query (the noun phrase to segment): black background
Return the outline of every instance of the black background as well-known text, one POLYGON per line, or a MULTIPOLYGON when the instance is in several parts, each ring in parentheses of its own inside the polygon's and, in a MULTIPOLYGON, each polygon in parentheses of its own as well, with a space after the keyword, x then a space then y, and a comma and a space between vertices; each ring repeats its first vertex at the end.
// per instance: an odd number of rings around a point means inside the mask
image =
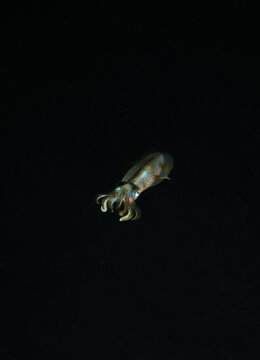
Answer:
POLYGON ((17 359, 24 355, 38 359, 58 358, 85 359, 241 359, 259 359, 259 279, 256 272, 259 259, 259 161, 257 156, 259 137, 259 8, 250 6, 250 2, 236 0, 222 3, 184 3, 180 6, 148 1, 115 3, 97 1, 92 3, 54 2, 49 6, 42 2, 11 4, 1 13, 2 33, 1 73, 5 89, 1 102, 1 141, 4 218, 1 241, 1 297, 3 301, 1 318, 0 347, 1 359, 17 359), (132 162, 146 152, 167 151, 173 156, 175 165, 171 175, 172 181, 163 183, 143 193, 137 202, 143 212, 140 221, 120 223, 117 214, 102 213, 95 201, 96 194, 111 191, 132 162))

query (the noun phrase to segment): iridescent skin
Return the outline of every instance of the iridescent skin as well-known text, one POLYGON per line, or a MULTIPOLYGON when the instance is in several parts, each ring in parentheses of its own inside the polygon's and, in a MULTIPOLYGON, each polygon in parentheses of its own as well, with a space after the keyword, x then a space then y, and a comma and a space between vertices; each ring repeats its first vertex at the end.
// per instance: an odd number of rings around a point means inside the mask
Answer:
POLYGON ((96 199, 97 203, 101 203, 101 209, 104 213, 109 209, 113 212, 115 203, 120 216, 120 221, 136 220, 140 218, 141 212, 137 206, 135 201, 142 192, 150 187, 158 184, 165 179, 170 179, 168 176, 173 167, 173 158, 167 153, 161 153, 153 153, 145 157, 134 165, 125 175, 118 185, 115 190, 108 194, 99 194, 96 199))

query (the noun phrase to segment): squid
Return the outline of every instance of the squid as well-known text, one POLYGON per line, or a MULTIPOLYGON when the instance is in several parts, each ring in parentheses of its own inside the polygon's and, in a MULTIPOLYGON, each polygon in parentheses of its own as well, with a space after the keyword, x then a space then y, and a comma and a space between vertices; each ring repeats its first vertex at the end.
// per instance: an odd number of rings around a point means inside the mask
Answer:
POLYGON ((173 160, 170 154, 157 152, 147 155, 130 168, 114 190, 107 194, 99 194, 96 198, 96 202, 101 205, 101 211, 105 212, 109 209, 112 213, 115 208, 118 212, 120 217, 119 221, 138 220, 141 215, 141 211, 136 205, 135 201, 141 193, 150 187, 154 186, 166 179, 170 179, 168 176, 173 167, 173 160))

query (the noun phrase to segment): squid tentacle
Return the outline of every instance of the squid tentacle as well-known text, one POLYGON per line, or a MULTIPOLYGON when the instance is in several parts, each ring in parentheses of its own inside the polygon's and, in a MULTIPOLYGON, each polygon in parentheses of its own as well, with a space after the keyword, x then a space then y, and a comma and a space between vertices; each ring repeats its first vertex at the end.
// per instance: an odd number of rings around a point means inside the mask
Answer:
POLYGON ((100 204, 101 197, 102 198, 108 196, 105 194, 100 194, 98 195, 97 195, 96 199, 96 203, 99 204, 100 204))
POLYGON ((105 212, 109 209, 112 213, 114 210, 114 206, 117 202, 116 208, 119 209, 123 201, 123 200, 120 195, 119 198, 113 191, 112 193, 106 194, 101 194, 97 196, 96 201, 99 205, 101 202, 101 209, 104 213, 105 212))
POLYGON ((132 207, 130 205, 127 209, 127 211, 126 215, 122 216, 119 220, 119 221, 123 222, 121 221, 126 221, 131 219, 133 216, 134 212, 132 207))
POLYGON ((135 220, 139 219, 141 215, 141 211, 140 210, 137 206, 134 201, 129 202, 129 199, 121 193, 117 191, 113 191, 113 192, 106 194, 101 194, 97 196, 96 201, 99 204, 101 204, 101 208, 102 212, 107 212, 108 208, 111 212, 114 212, 114 206, 118 212, 119 210, 120 219, 118 220, 122 221, 135 220), (121 210, 119 209, 123 206, 121 210))
POLYGON ((101 210, 104 212, 106 212, 108 208, 107 209, 107 204, 110 200, 109 197, 106 197, 102 200, 101 205, 102 203, 101 208, 101 210))

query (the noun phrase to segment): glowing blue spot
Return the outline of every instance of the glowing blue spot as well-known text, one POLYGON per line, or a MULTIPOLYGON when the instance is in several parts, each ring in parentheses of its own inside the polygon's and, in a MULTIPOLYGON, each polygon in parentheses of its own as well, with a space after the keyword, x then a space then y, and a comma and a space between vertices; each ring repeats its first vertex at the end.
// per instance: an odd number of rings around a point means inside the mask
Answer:
POLYGON ((119 185, 118 188, 117 186, 115 190, 121 190, 121 187, 119 185))

